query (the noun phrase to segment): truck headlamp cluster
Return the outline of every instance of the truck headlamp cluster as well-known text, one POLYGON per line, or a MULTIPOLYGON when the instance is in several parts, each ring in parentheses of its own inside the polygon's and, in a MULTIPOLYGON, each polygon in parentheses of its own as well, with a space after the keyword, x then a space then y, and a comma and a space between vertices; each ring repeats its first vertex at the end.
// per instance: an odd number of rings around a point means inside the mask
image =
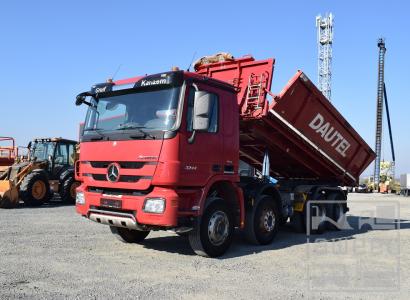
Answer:
POLYGON ((164 212, 165 210, 165 199, 163 198, 146 198, 145 201, 144 206, 143 208, 144 212, 153 213, 157 213, 159 214, 164 212))
POLYGON ((76 204, 83 205, 85 204, 85 197, 83 192, 77 192, 76 195, 76 204))

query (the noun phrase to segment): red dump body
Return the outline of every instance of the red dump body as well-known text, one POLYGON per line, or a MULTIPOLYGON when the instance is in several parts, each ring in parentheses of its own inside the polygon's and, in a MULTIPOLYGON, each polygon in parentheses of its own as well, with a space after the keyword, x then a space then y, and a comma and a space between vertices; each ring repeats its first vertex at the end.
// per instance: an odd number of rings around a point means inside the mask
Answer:
POLYGON ((353 185, 358 183, 358 177, 375 158, 374 152, 344 118, 307 77, 303 72, 298 71, 278 96, 273 95, 270 91, 274 63, 273 59, 258 61, 249 56, 243 58, 200 66, 196 71, 200 74, 230 83, 236 87, 238 102, 241 112, 240 159, 259 168, 262 164, 265 151, 269 152, 271 172, 272 177, 290 179, 312 179, 335 182, 341 185, 353 185), (267 99, 267 94, 272 96, 271 103, 267 99))

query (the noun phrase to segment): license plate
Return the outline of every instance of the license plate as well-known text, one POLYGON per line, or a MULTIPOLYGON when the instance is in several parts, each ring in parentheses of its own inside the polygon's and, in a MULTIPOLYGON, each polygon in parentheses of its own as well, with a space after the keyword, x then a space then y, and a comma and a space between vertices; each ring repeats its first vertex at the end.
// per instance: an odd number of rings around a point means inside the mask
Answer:
POLYGON ((120 209, 122 208, 122 202, 121 200, 107 199, 101 199, 100 202, 100 206, 103 207, 113 208, 120 209))

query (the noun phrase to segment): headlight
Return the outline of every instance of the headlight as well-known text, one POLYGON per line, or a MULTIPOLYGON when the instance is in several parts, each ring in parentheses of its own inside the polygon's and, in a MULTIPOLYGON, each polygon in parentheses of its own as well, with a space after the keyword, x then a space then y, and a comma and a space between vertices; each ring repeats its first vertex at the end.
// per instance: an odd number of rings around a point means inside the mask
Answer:
POLYGON ((83 205, 85 204, 85 197, 83 192, 77 192, 76 195, 76 204, 83 205))
POLYGON ((151 213, 163 213, 165 209, 165 199, 161 198, 146 198, 145 201, 143 210, 146 212, 151 213))

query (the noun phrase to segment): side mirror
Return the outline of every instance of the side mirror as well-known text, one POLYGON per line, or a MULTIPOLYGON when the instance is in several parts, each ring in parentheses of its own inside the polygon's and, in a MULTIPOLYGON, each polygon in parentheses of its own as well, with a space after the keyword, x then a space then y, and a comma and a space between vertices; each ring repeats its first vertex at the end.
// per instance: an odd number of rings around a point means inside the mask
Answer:
POLYGON ((84 103, 86 96, 82 94, 80 94, 76 96, 75 106, 76 104, 76 106, 80 106, 83 102, 84 103))
POLYGON ((196 131, 207 131, 209 127, 210 116, 212 100, 212 94, 204 91, 196 91, 194 99, 193 130, 196 131))
POLYGON ((92 105, 89 102, 85 101, 85 100, 87 96, 91 96, 92 95, 88 92, 83 92, 76 96, 76 98, 75 105, 78 106, 82 105, 83 103, 89 106, 92 105))

